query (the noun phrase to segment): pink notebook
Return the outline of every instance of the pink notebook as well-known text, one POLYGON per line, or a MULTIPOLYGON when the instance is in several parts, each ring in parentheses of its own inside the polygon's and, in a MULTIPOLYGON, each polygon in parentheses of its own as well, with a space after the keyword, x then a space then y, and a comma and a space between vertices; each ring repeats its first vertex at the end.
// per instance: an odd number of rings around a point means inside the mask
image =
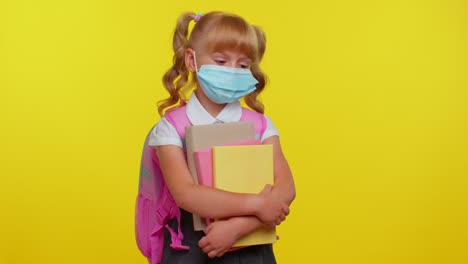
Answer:
POLYGON ((213 177, 212 154, 212 149, 210 148, 194 152, 194 156, 196 167, 198 180, 199 184, 211 187, 213 187, 213 177))

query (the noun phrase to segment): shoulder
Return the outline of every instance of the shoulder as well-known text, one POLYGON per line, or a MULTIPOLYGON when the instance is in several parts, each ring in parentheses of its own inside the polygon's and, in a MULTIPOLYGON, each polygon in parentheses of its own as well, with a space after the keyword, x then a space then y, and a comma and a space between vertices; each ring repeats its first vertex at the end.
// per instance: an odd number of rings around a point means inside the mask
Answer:
POLYGON ((242 114, 241 121, 249 121, 254 123, 255 130, 262 142, 267 138, 273 136, 278 136, 279 134, 278 130, 276 128, 270 118, 265 115, 243 107, 242 110, 242 114))
POLYGON ((273 136, 279 136, 279 132, 277 128, 275 126, 270 118, 264 115, 264 116, 266 123, 266 127, 265 131, 262 136, 261 140, 262 142, 266 139, 273 136))
POLYGON ((164 118, 171 123, 174 124, 180 119, 182 119, 187 116, 186 111, 186 106, 185 104, 181 106, 174 109, 169 110, 165 115, 164 118))
POLYGON ((248 121, 253 122, 256 124, 258 124, 264 127, 265 125, 266 119, 264 115, 260 113, 254 111, 250 109, 243 107, 242 106, 242 110, 241 121, 248 121))
POLYGON ((191 123, 187 114, 187 106, 188 105, 184 104, 183 105, 174 109, 172 109, 168 112, 166 113, 165 118, 175 129, 178 134, 180 138, 185 138, 185 127, 191 125, 191 123))
POLYGON ((180 137, 177 132, 176 128, 168 121, 166 117, 162 117, 159 121, 153 128, 150 132, 149 138, 148 145, 156 147, 156 146, 167 145, 176 145, 182 147, 182 141, 180 137))
POLYGON ((262 114, 245 107, 241 107, 242 111, 242 117, 240 118, 250 118, 248 119, 257 118, 263 118, 264 115, 262 114))
POLYGON ((149 138, 149 145, 151 146, 172 145, 176 145, 183 148, 183 139, 185 136, 185 127, 191 124, 187 116, 186 111, 186 106, 184 103, 183 105, 174 109, 169 110, 160 120, 154 127, 150 133, 149 138))

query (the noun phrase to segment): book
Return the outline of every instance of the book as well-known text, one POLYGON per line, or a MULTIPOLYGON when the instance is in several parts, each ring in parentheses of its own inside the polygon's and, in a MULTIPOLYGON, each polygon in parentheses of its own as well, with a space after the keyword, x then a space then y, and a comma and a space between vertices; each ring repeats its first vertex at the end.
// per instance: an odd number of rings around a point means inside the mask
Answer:
MULTIPOLYGON (((200 150, 194 152, 194 157, 196 168, 198 183, 209 187, 213 187, 213 175, 212 148, 208 148, 200 150)), ((223 146, 247 145, 259 145, 261 140, 243 140, 245 141, 236 142, 232 144, 227 144, 223 146)))
POLYGON ((213 174, 212 153, 212 148, 202 150, 194 152, 194 158, 196 166, 197 176, 198 180, 198 184, 210 187, 214 187, 213 184, 213 174))
MULTIPOLYGON (((194 182, 198 184, 198 178, 194 156, 194 152, 204 149, 210 148, 214 146, 219 146, 247 140, 255 140, 254 124, 251 122, 231 122, 229 123, 223 123, 207 125, 188 126, 185 130, 185 142, 186 146, 188 167, 193 178, 194 182)), ((198 231, 202 230, 206 227, 204 219, 194 214, 193 216, 194 230, 198 231)))
MULTIPOLYGON (((228 191, 240 193, 253 193, 257 194, 261 192, 266 184, 274 184, 273 157, 273 145, 241 145, 239 146, 217 146, 213 147, 213 183, 214 187, 228 191)), ((262 227, 242 238, 232 246, 236 247, 274 243, 277 239, 275 227, 262 227)))
MULTIPOLYGON (((197 176, 199 184, 210 187, 214 187, 213 180, 213 163, 212 148, 208 148, 194 152, 194 158, 196 166, 197 176)), ((246 140, 238 142, 232 144, 228 144, 229 146, 238 145, 259 145, 261 142, 257 139, 255 140, 246 140)), ((206 226, 213 221, 212 219, 206 219, 206 226)))

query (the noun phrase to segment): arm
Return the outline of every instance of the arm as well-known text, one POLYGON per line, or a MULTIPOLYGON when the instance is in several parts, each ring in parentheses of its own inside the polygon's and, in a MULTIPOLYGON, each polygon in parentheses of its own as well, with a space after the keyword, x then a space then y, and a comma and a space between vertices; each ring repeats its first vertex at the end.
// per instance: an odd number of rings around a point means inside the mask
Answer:
MULTIPOLYGON (((295 198, 296 195, 294 182, 291 170, 283 154, 278 136, 273 136, 264 140, 262 144, 269 144, 273 145, 274 173, 274 186, 272 192, 273 196, 277 199, 289 206, 295 198)), ((239 231, 242 236, 252 232, 263 225, 262 221, 255 217, 238 217, 241 218, 245 218, 241 221, 238 221, 240 230, 239 231)))
MULTIPOLYGON (((290 206, 296 195, 294 182, 291 170, 283 154, 278 136, 272 136, 264 140, 262 144, 269 144, 273 145, 274 173, 274 185, 272 191, 273 196, 280 201, 290 206)), ((238 225, 239 229, 238 231, 240 236, 241 237, 250 233, 264 225, 262 221, 256 217, 248 216, 244 217, 240 216, 234 218, 240 218, 243 220, 235 220, 238 225)))
POLYGON ((279 224, 289 211, 289 208, 282 202, 273 198, 272 190, 263 192, 260 194, 246 194, 234 193, 195 184, 189 172, 183 151, 180 147, 172 145, 157 146, 157 151, 165 181, 171 193, 179 207, 198 215, 208 218, 223 218, 244 215, 255 215, 271 225, 279 224))
MULTIPOLYGON (((231 248, 234 243, 242 237, 265 225, 259 218, 252 216, 238 216, 225 221, 212 223, 205 231, 206 235, 199 241, 199 245, 210 258, 222 256, 225 252, 231 248)), ((275 198, 289 205, 291 204, 295 197, 295 189, 291 171, 287 162, 282 152, 278 136, 273 136, 263 141, 263 144, 273 144, 274 166, 274 185, 272 193, 275 198)))
POLYGON ((285 158, 281 148, 280 141, 278 136, 273 136, 264 140, 262 144, 273 144, 274 168, 274 183, 273 194, 276 198, 285 203, 289 206, 295 198, 296 194, 294 182, 291 170, 286 159, 285 158))

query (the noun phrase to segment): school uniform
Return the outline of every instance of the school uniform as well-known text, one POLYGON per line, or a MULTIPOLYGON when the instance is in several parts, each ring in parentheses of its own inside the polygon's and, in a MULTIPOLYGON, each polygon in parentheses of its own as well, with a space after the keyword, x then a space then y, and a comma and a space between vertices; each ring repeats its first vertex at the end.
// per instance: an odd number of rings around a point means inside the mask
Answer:
MULTIPOLYGON (((271 244, 252 246, 237 250, 225 253, 222 257, 210 259, 201 249, 198 245, 199 240, 204 236, 204 231, 194 231, 193 224, 193 217, 191 213, 181 209, 181 226, 184 237, 183 244, 189 246, 190 250, 183 250, 179 251, 175 250, 170 247, 171 240, 169 231, 165 230, 162 264, 177 264, 177 263, 190 264, 272 264, 276 262, 271 244)), ((240 121, 242 113, 242 107, 238 101, 227 104, 221 112, 216 117, 212 117, 203 107, 193 92, 186 106, 186 113, 189 120, 193 125, 204 125, 227 122, 236 122, 240 121)), ((149 146, 175 145, 185 149, 185 140, 180 138, 175 128, 163 117, 150 133, 149 146)), ((279 135, 278 131, 274 126, 271 120, 265 116, 266 124, 266 128, 264 134, 260 136, 262 141, 272 136, 279 135)), ((169 226, 177 231, 177 221, 174 219, 169 222, 169 226)))

